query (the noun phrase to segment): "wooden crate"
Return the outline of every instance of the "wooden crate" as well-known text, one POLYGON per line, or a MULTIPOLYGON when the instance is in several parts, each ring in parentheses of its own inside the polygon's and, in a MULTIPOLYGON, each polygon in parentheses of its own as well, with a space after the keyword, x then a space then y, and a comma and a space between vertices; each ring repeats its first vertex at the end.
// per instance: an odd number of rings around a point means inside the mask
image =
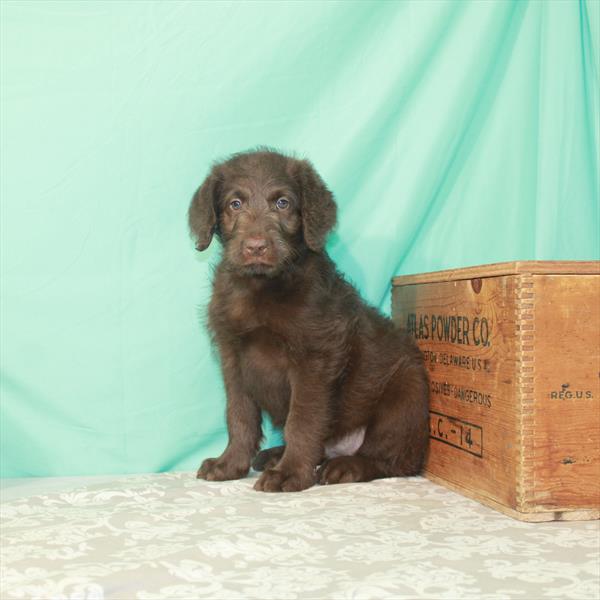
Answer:
POLYGON ((393 278, 392 314, 395 321, 412 332, 424 354, 431 380, 430 429, 431 445, 425 474, 431 479, 519 519, 529 521, 592 519, 599 517, 600 498, 600 262, 554 261, 504 263, 393 278))

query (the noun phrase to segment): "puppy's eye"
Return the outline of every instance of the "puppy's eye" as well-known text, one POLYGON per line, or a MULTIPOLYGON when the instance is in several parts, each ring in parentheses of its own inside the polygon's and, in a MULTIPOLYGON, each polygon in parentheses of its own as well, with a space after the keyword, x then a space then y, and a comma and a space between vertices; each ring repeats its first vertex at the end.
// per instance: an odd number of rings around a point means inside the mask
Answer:
POLYGON ((277 208, 282 210, 287 208, 289 205, 289 201, 284 197, 279 197, 281 198, 277 199, 276 204, 277 208))
POLYGON ((242 207, 242 203, 241 200, 237 199, 235 199, 230 202, 230 206, 232 210, 238 210, 242 207))

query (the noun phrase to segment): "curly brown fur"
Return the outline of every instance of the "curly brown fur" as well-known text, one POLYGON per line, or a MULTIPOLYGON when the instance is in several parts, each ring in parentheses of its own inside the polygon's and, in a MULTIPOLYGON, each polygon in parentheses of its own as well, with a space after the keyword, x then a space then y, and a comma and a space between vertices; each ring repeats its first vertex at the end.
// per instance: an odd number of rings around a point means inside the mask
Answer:
POLYGON ((205 250, 215 234, 223 245, 223 256, 216 269, 209 311, 209 327, 219 352, 226 390, 229 443, 220 457, 203 461, 197 476, 208 480, 226 480, 244 477, 252 465, 264 471, 254 487, 263 491, 298 491, 318 483, 364 481, 387 476, 415 475, 422 470, 428 443, 428 381, 420 352, 409 336, 394 327, 391 321, 363 302, 354 288, 338 272, 324 249, 325 238, 336 222, 336 206, 331 192, 308 161, 294 159, 270 150, 242 153, 215 165, 193 198, 189 212, 189 224, 199 250, 205 250), (261 411, 267 411, 276 426, 284 427, 285 446, 258 453, 261 437, 261 411))

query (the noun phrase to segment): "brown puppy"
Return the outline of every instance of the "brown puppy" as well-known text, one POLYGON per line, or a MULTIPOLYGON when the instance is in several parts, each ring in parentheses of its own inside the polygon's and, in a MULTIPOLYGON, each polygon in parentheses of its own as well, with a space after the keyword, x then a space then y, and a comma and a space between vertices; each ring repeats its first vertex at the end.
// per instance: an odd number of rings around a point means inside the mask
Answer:
POLYGON ((394 327, 391 321, 363 302, 354 288, 340 275, 324 249, 326 235, 336 223, 336 207, 333 196, 309 162, 294 159, 269 150, 237 154, 214 167, 193 198, 189 211, 189 222, 198 250, 206 250, 214 233, 223 245, 223 257, 216 269, 209 311, 209 327, 220 355, 227 397, 227 419, 229 442, 221 457, 204 460, 197 476, 208 480, 230 480, 246 476, 251 465, 264 471, 254 487, 263 491, 298 491, 319 483, 366 481, 382 477, 418 474, 422 469, 428 442, 428 381, 421 354, 411 338, 394 327), (276 426, 283 427, 286 445, 258 453, 261 436, 261 410, 267 411, 276 426))

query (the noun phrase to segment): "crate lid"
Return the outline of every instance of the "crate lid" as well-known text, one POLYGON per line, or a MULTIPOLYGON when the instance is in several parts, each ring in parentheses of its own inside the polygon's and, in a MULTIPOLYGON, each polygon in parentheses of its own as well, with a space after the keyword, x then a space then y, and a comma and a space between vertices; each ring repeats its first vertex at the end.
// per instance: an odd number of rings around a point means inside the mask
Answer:
POLYGON ((600 261, 512 261, 482 265, 417 274, 398 276, 392 277, 392 285, 395 286, 426 283, 443 282, 475 278, 525 274, 556 274, 561 275, 580 274, 591 274, 600 275, 600 261))

